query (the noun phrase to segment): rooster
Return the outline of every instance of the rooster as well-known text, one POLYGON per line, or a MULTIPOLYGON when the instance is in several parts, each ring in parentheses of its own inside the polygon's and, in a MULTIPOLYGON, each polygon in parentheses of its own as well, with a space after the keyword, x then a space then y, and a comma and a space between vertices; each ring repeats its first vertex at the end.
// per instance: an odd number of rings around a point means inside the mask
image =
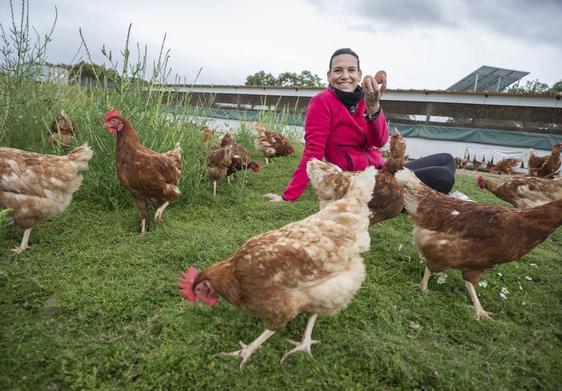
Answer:
POLYGON ((511 209, 495 205, 485 205, 459 200, 434 191, 425 185, 407 168, 396 173, 396 180, 404 186, 405 198, 405 206, 414 223, 413 237, 414 243, 425 258, 426 267, 421 286, 426 291, 431 273, 453 268, 461 270, 464 281, 473 303, 477 318, 490 319, 490 314, 484 310, 478 298, 474 287, 479 281, 482 274, 487 270, 498 264, 509 262, 520 258, 548 238, 562 223, 562 199, 529 209, 511 209))
POLYGON ((539 206, 552 201, 557 200, 562 198, 562 178, 552 179, 553 180, 533 177, 515 177, 501 184, 496 183, 479 176, 477 179, 477 186, 482 189, 487 189, 497 197, 509 203, 518 208, 529 208, 539 206))
MULTIPOLYGON (((401 185, 397 183, 394 177, 395 172, 404 167, 406 145, 405 140, 400 134, 397 128, 394 133, 390 138, 390 150, 389 154, 390 158, 386 162, 384 168, 377 173, 374 188, 373 196, 368 205, 370 210, 369 217, 371 225, 394 217, 401 213, 404 207, 403 190, 401 185)), ((318 163, 319 168, 323 170, 325 174, 322 179, 315 184, 313 188, 319 199, 321 209, 329 203, 341 198, 347 193, 352 177, 356 174, 349 172, 344 172, 337 166, 330 163, 322 162, 322 164, 318 163)))
MULTIPOLYGON (((368 250, 370 245, 367 202, 371 198, 375 173, 374 168, 370 167, 363 173, 354 177, 347 195, 315 214, 300 221, 289 224, 279 229, 255 236, 247 241, 235 252, 223 261, 208 267, 200 273, 193 266, 183 274, 179 283, 182 296, 192 302, 202 302, 210 306, 217 304, 220 296, 235 306, 260 317, 266 322, 266 330, 254 341, 247 345, 241 342, 241 350, 225 354, 243 358, 240 365, 241 369, 250 357, 264 342, 300 313, 306 313, 310 316, 301 343, 293 342, 296 347, 284 355, 281 362, 295 352, 302 351, 311 355, 312 332, 317 315, 334 315, 348 305, 360 287, 365 277, 365 268, 360 254, 368 250)), ((319 161, 312 159, 306 167, 313 183, 324 174, 316 168, 319 161)))
POLYGON ((131 123, 116 110, 108 111, 105 117, 105 126, 110 134, 117 137, 116 148, 116 168, 118 178, 121 184, 131 192, 135 201, 139 217, 141 221, 140 226, 141 233, 145 233, 147 228, 147 210, 149 202, 155 202, 157 206, 155 221, 161 223, 163 213, 170 203, 180 197, 181 193, 178 187, 182 169, 181 150, 179 143, 176 144, 174 149, 165 153, 156 152, 140 144, 136 131, 131 123))
POLYGON ((521 163, 521 159, 509 158, 498 161, 495 165, 490 165, 489 170, 492 173, 504 174, 511 175, 517 166, 521 163))
POLYGON ((19 246, 13 249, 14 252, 19 253, 29 248, 28 243, 32 228, 38 220, 55 216, 63 211, 70 203, 74 192, 78 190, 84 178, 78 172, 88 169, 88 163, 94 154, 90 147, 86 144, 73 150, 65 156, 47 155, 24 151, 0 146, 0 206, 12 209, 12 218, 15 225, 24 230, 23 238, 19 246))
POLYGON ((279 133, 271 131, 264 127, 261 123, 253 122, 252 127, 253 133, 255 137, 255 145, 257 150, 263 153, 266 160, 266 164, 269 164, 269 158, 280 156, 295 156, 295 150, 287 138, 279 133))
POLYGON ((528 162, 529 171, 529 175, 536 177, 549 178, 553 178, 557 174, 559 170, 561 165, 560 156, 560 151, 562 144, 562 142, 559 142, 554 145, 550 155, 543 157, 537 157, 535 154, 533 149, 530 150, 530 154, 528 162))
POLYGON ((75 122, 69 117, 68 117, 64 111, 61 111, 51 125, 49 129, 48 144, 51 146, 59 145, 65 148, 70 148, 76 135, 77 128, 75 122))
POLYGON ((238 171, 244 170, 248 168, 255 172, 259 172, 261 169, 259 162, 252 160, 249 151, 239 144, 236 143, 234 138, 231 133, 226 132, 223 136, 221 140, 221 147, 226 147, 230 146, 232 149, 232 160, 231 164, 228 169, 227 174, 227 181, 230 182, 233 178, 234 173, 238 171))

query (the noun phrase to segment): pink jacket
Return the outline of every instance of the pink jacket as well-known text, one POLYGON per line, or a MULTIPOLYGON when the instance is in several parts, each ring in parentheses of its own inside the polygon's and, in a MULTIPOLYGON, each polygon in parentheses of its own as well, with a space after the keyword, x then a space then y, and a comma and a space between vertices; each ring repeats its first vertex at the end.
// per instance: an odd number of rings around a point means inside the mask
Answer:
POLYGON ((379 169, 385 165, 381 153, 378 149, 386 144, 388 140, 388 128, 385 116, 381 108, 379 116, 371 121, 366 121, 364 117, 366 106, 363 98, 357 106, 357 111, 351 114, 345 106, 337 97, 330 87, 311 99, 307 108, 305 122, 305 149, 289 183, 282 196, 286 201, 295 201, 304 191, 309 182, 306 167, 307 162, 313 158, 321 160, 325 157, 327 161, 337 165, 345 171, 362 171, 368 166, 374 166, 379 169))

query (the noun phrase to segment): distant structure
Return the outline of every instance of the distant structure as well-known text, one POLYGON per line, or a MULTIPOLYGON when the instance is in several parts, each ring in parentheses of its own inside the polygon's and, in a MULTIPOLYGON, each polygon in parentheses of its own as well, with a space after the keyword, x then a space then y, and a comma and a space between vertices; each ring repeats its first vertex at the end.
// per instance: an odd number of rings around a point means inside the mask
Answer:
POLYGON ((448 88, 446 89, 449 91, 471 91, 475 92, 480 91, 501 91, 508 86, 529 74, 529 72, 520 71, 500 68, 484 65, 479 68, 468 75, 448 88))

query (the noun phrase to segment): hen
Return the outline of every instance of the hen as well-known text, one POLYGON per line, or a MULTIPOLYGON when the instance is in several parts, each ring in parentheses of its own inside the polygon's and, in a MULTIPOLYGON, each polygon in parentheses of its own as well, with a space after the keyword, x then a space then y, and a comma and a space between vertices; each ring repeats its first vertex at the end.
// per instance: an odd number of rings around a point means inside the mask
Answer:
POLYGON ((466 158, 455 157, 455 161, 456 165, 457 168, 462 169, 466 168, 468 162, 466 158))
POLYGON ((276 132, 271 131, 264 127, 261 123, 253 122, 252 125, 253 133, 255 137, 255 143, 256 149, 265 155, 266 164, 270 164, 268 159, 279 156, 295 156, 295 150, 289 141, 288 138, 276 132))
POLYGON ((255 172, 259 172, 261 169, 259 162, 252 160, 249 151, 239 144, 236 143, 234 138, 231 133, 226 132, 223 136, 221 140, 221 147, 226 147, 230 146, 232 149, 232 160, 231 164, 228 169, 227 174, 227 180, 230 182, 232 179, 235 172, 248 169, 249 168, 255 172))
POLYGON ((140 144, 136 131, 130 122, 122 116, 118 110, 112 110, 105 115, 105 126, 110 134, 117 137, 116 148, 116 165, 117 175, 121 185, 128 189, 133 195, 141 222, 140 227, 142 233, 146 232, 147 224, 147 210, 149 202, 155 202, 157 206, 155 217, 157 223, 162 223, 162 214, 169 204, 180 197, 181 193, 178 187, 182 169, 181 150, 179 143, 176 144, 174 149, 165 153, 156 152, 140 144))
POLYGON ((521 163, 521 159, 509 158, 498 161, 495 165, 490 165, 489 170, 492 173, 504 174, 511 175, 517 166, 521 163))
POLYGON ((480 175, 477 179, 477 184, 479 188, 489 190, 497 197, 509 203, 518 208, 530 208, 542 205, 562 198, 562 178, 553 179, 549 179, 530 177, 515 177, 501 184, 485 179, 480 175))
POLYGON ((483 163, 483 161, 478 161, 475 156, 475 158, 473 158, 472 163, 473 169, 474 171, 478 171, 483 163))
POLYGON ((561 165, 560 156, 560 151, 562 144, 562 142, 558 142, 553 148, 550 155, 543 157, 537 157, 535 154, 533 149, 530 150, 530 154, 528 162, 529 171, 529 175, 536 177, 549 178, 553 178, 557 174, 559 170, 561 165))
POLYGON ((49 129, 48 143, 50 146, 54 146, 59 145, 65 148, 70 148, 73 142, 77 130, 76 123, 63 111, 61 111, 51 125, 49 129))
POLYGON ((213 184, 213 195, 216 196, 217 185, 220 179, 229 176, 228 171, 232 164, 233 156, 233 150, 232 146, 221 147, 217 145, 211 146, 211 151, 208 157, 207 162, 207 173, 213 184))
MULTIPOLYGON (((279 229, 255 236, 244 243, 242 247, 223 261, 208 267, 200 273, 194 268, 190 268, 183 274, 179 284, 182 296, 193 302, 203 302, 210 306, 217 304, 220 296, 235 306, 262 318, 266 323, 266 330, 254 341, 248 345, 240 342, 241 350, 223 354, 242 357, 241 368, 255 351, 278 330, 282 329, 292 319, 302 312, 310 314, 304 335, 300 343, 294 342, 295 348, 283 355, 282 362, 292 353, 303 351, 311 355, 311 345, 317 342, 310 339, 317 315, 333 315, 348 305, 361 285, 365 277, 365 268, 360 254, 369 249, 368 218, 367 202, 371 197, 375 172, 374 168, 368 168, 365 172, 354 177, 349 192, 344 198, 333 203, 317 213, 300 221, 289 224, 279 229)), ((311 160, 306 167, 313 184, 324 174, 317 169, 318 160, 311 160)))
POLYGON ((413 237, 414 243, 423 255, 427 264, 422 282, 422 289, 427 290, 429 278, 432 272, 437 272, 449 268, 453 268, 461 270, 464 281, 473 303, 477 319, 483 318, 490 319, 489 314, 483 308, 477 296, 474 285, 478 283, 482 274, 493 266, 520 258, 546 239, 562 222, 562 199, 538 207, 526 209, 510 209, 495 205, 486 205, 462 201, 437 192, 424 185, 410 170, 404 169, 396 173, 396 180, 404 186, 405 198, 405 206, 414 223, 413 237))
MULTIPOLYGON (((375 186, 372 199, 368 202, 370 223, 371 225, 394 217, 401 213, 404 207, 403 189, 401 185, 397 183, 394 177, 395 172, 404 167, 406 145, 405 140, 396 129, 394 134, 390 138, 390 157, 386 162, 384 168, 377 173, 375 186)), ((328 203, 341 198, 347 193, 352 178, 354 174, 349 172, 343 172, 338 166, 325 162, 321 165, 318 163, 319 168, 325 172, 322 180, 313 188, 320 201, 320 207, 321 209, 328 203)))
POLYGON ((64 156, 46 155, 4 147, 0 147, 0 206, 11 209, 14 224, 25 231, 20 245, 11 251, 19 253, 29 248, 28 241, 32 228, 38 220, 55 216, 63 211, 70 203, 74 192, 78 190, 84 178, 78 172, 88 169, 88 163, 94 152, 85 144, 64 156))

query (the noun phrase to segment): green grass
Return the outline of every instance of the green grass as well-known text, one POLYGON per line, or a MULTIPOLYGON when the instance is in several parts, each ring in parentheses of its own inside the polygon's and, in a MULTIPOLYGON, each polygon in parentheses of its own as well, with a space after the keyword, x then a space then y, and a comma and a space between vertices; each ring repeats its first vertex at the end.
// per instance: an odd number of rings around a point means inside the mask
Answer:
MULTIPOLYGON (((283 190, 297 162, 296 158, 278 159, 259 173, 241 173, 232 185, 221 181, 216 199, 207 180, 184 179, 184 196, 164 213, 164 223, 142 236, 137 233, 138 222, 133 203, 125 191, 111 207, 92 196, 91 172, 86 172, 84 185, 66 211, 51 220, 40 222, 32 231, 29 251, 17 256, 6 250, 20 242, 22 233, 12 226, 0 228, 0 390, 72 389, 129 390, 184 389, 489 389, 557 389, 562 381, 560 367, 562 348, 561 230, 519 261, 499 266, 484 275, 488 288, 476 287, 483 306, 494 313, 494 322, 476 321, 468 294, 457 271, 446 271, 448 278, 442 285, 432 276, 429 294, 421 294, 418 287, 425 266, 411 243, 411 222, 406 214, 370 228, 372 249, 364 255, 368 278, 349 307, 336 316, 318 319, 313 336, 322 343, 313 347, 314 359, 297 353, 281 366, 278 360, 290 347, 285 338, 300 339, 307 320, 302 314, 258 350, 241 372, 237 358, 213 356, 216 352, 237 350, 239 340, 250 342, 263 331, 264 322, 222 301, 214 308, 188 303, 180 297, 176 284, 179 275, 189 264, 202 268, 225 258, 253 235, 282 226, 316 212, 319 204, 310 190, 296 203, 269 204, 261 195, 283 190), (498 296, 502 286, 510 290, 506 301, 498 296), (189 184, 197 184, 196 190, 187 188, 189 184)), ((480 201, 499 202, 492 196, 477 189, 470 178, 459 176, 456 188, 480 201)))

